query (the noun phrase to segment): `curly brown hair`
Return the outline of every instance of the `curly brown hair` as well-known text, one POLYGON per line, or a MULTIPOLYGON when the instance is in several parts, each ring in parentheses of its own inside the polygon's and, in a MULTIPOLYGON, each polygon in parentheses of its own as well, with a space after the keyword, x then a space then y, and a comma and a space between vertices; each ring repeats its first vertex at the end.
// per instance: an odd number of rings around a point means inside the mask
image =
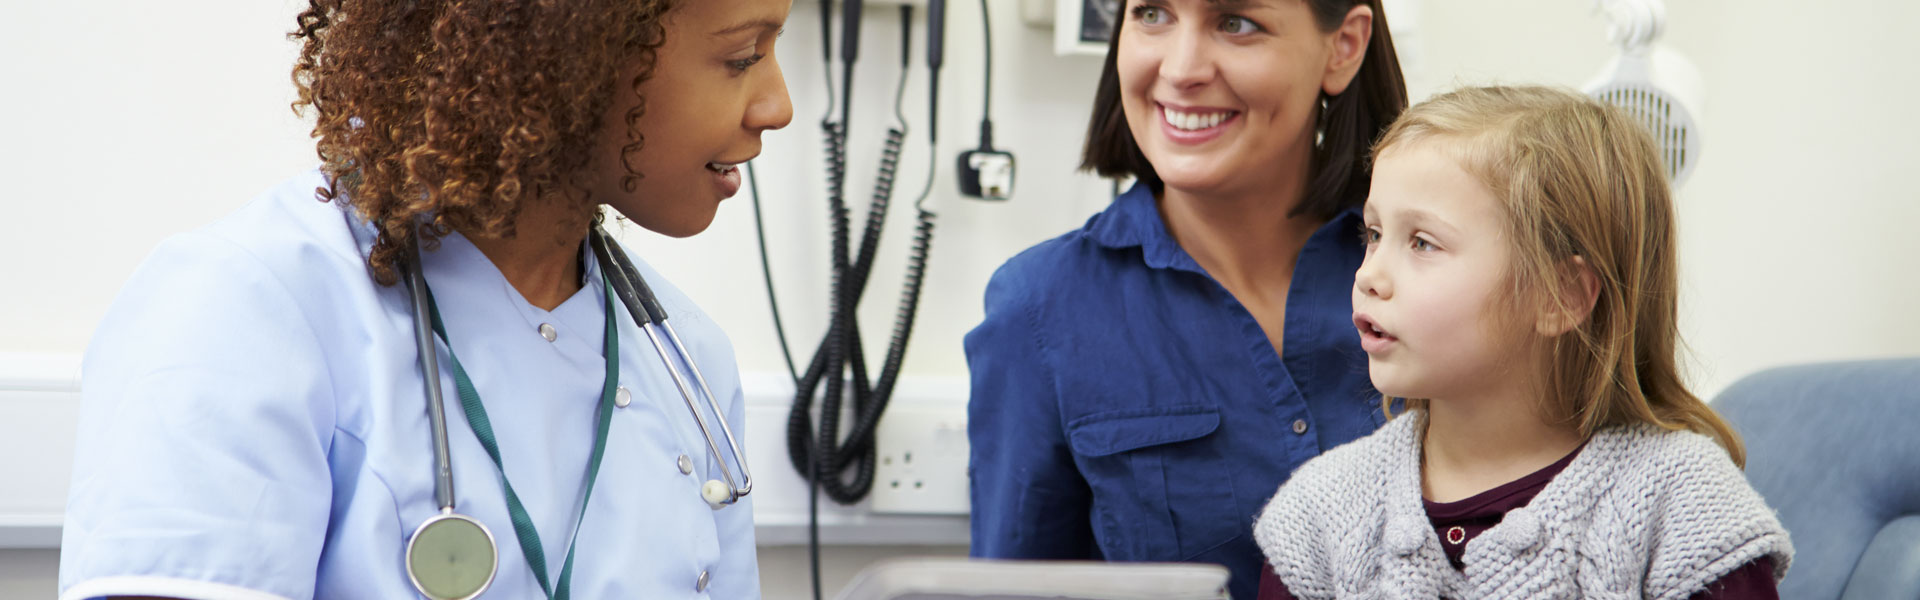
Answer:
MULTIPOLYGON (((561 201, 574 208, 583 228, 599 214, 582 175, 616 89, 617 75, 640 66, 628 85, 637 99, 665 36, 662 20, 670 0, 531 0, 509 1, 416 0, 311 0, 288 38, 305 42, 291 75, 299 93, 295 113, 311 107, 318 116, 312 133, 328 184, 315 190, 319 201, 343 200, 379 230, 367 262, 371 276, 383 286, 398 282, 396 266, 414 243, 430 244, 453 229, 495 236, 514 236, 520 208, 530 202, 561 201)), ((644 97, 624 115, 628 135, 619 160, 627 171, 622 183, 630 191, 641 177, 628 160, 644 142, 635 126, 644 111, 644 97)))

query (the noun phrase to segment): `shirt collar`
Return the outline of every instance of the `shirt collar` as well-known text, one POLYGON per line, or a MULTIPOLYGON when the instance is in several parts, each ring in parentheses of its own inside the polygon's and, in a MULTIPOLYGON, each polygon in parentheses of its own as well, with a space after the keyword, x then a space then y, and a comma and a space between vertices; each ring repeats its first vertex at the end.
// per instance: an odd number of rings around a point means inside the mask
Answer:
MULTIPOLYGON (((1152 189, 1148 186, 1137 183, 1113 201, 1109 208, 1089 221, 1084 229, 1089 239, 1103 247, 1111 249, 1141 248, 1144 261, 1150 268, 1170 268, 1205 273, 1195 260, 1172 238, 1160 214, 1152 189)), ((1357 230, 1356 223, 1362 213, 1359 207, 1352 207, 1342 211, 1315 232, 1313 238, 1330 231, 1339 234, 1357 230)))
POLYGON ((1146 264, 1153 268, 1172 268, 1202 272, 1196 262, 1174 241, 1158 211, 1158 206, 1151 187, 1137 182, 1114 200, 1108 209, 1090 221, 1084 228, 1090 240, 1111 250, 1140 247, 1146 264))

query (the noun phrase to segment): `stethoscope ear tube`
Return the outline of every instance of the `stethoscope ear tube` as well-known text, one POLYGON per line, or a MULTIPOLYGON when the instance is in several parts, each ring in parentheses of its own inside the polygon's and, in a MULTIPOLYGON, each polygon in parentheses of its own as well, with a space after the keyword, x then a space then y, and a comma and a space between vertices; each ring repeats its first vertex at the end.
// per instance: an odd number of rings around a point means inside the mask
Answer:
POLYGON ((602 266, 603 276, 609 278, 615 292, 654 347, 705 438, 724 478, 724 489, 713 489, 718 482, 710 481, 702 490, 703 497, 715 508, 731 504, 752 491, 752 479, 744 456, 704 376, 667 320, 667 316, 656 297, 618 243, 600 227, 590 230, 589 244, 602 266), (670 340, 677 355, 693 378, 716 420, 740 471, 741 477, 736 483, 732 468, 718 446, 708 421, 693 399, 694 391, 670 356, 661 332, 670 340))
POLYGON ((667 316, 650 289, 629 261, 623 259, 626 252, 602 229, 597 227, 592 230, 590 245, 604 271, 603 275, 611 281, 616 294, 634 318, 636 325, 644 329, 649 323, 663 323, 667 316))

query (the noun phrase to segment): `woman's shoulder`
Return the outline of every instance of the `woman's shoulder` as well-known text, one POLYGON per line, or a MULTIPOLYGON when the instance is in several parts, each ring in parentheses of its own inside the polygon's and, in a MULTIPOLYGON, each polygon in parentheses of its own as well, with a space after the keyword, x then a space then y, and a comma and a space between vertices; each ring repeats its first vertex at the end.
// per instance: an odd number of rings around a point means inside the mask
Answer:
POLYGON ((1143 229, 1152 224, 1141 224, 1139 198, 1123 197, 1105 209, 1089 217, 1083 226, 1030 246, 1006 260, 992 275, 986 291, 986 303, 990 314, 996 306, 1018 305, 1043 312, 1046 306, 1061 304, 1071 306, 1076 313, 1097 310, 1105 293, 1123 289, 1131 282, 1137 283, 1153 271, 1142 257, 1143 229))
POLYGON ((1016 287, 1035 290, 1080 285, 1083 281, 1120 269, 1123 265, 1114 261, 1105 248, 1093 240, 1087 229, 1083 228, 1064 233, 1026 248, 1008 259, 994 272, 989 286, 1016 287))

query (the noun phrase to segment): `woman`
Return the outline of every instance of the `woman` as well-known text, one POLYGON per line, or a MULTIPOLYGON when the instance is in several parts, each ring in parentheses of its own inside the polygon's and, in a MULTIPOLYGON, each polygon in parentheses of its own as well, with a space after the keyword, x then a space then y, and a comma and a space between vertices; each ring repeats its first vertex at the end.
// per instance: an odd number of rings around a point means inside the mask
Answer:
POLYGON ((1368 192, 1365 154, 1374 137, 1405 107, 1405 93, 1385 20, 1376 0, 1130 0, 1110 45, 1086 144, 1084 166, 1110 177, 1134 176, 1138 183, 1080 229, 1031 248, 1003 265, 987 287, 985 320, 965 340, 973 382, 970 416, 973 554, 984 557, 1213 562, 1230 567, 1233 597, 1254 598, 1263 560, 1250 535, 1253 517, 1295 466, 1333 447, 1367 434, 1383 422, 1351 319, 1350 290, 1363 251, 1357 210, 1368 192))
POLYGON ((621 300, 617 248, 590 242, 604 204, 649 230, 677 237, 700 233, 739 184, 737 167, 760 152, 760 133, 787 125, 792 111, 772 49, 791 0, 406 3, 314 0, 299 17, 298 103, 314 110, 321 168, 283 184, 223 220, 163 243, 131 279, 99 328, 85 358, 81 431, 63 542, 62 597, 345 598, 454 597, 410 545, 444 506, 476 519, 492 537, 496 563, 483 589, 495 597, 645 598, 703 593, 728 599, 759 596, 750 502, 734 488, 703 496, 703 486, 742 475, 726 438, 711 452, 690 407, 742 429, 742 398, 730 343, 696 306, 643 263, 635 268, 681 336, 658 354, 621 300), (678 345, 707 376, 724 416, 714 415, 699 390, 684 399, 663 362, 678 345), (446 389, 444 437, 436 435, 427 390, 446 389), (436 446, 446 446, 453 487, 439 486, 436 446), (416 343, 417 300, 434 327, 416 343), (438 363, 434 378, 422 377, 427 358, 438 363))

